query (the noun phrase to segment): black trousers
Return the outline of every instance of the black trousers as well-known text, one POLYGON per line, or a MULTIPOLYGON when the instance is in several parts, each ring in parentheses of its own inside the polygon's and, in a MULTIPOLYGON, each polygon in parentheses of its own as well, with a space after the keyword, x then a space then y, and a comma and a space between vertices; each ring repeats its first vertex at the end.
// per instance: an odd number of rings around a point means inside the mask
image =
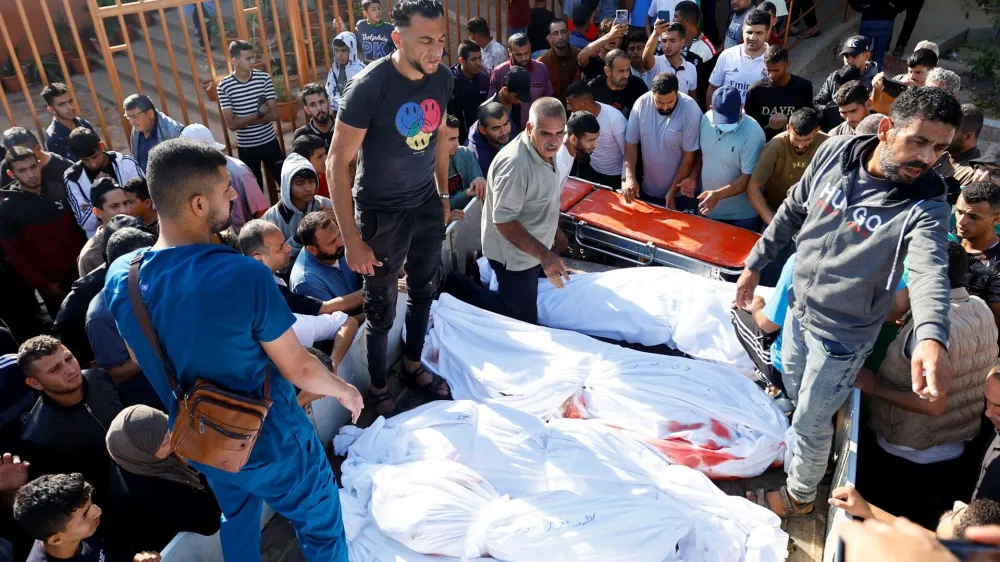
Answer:
POLYGON ((267 193, 261 165, 266 166, 280 187, 281 170, 285 155, 282 151, 279 142, 275 139, 263 145, 252 147, 239 147, 238 153, 240 159, 250 168, 263 192, 267 193))
POLYGON ((372 387, 385 388, 388 369, 387 345, 388 334, 394 322, 396 310, 398 275, 405 262, 407 279, 406 340, 404 344, 404 357, 419 362, 427 329, 430 306, 437 293, 440 279, 441 250, 445 229, 443 208, 432 183, 428 187, 428 196, 417 208, 395 211, 356 210, 355 219, 362 238, 382 265, 374 268, 374 275, 363 278, 363 307, 366 318, 368 363, 372 387))
POLYGON ((498 281, 498 292, 491 291, 457 272, 453 272, 447 277, 445 290, 460 300, 482 309, 533 324, 538 324, 537 300, 538 284, 542 269, 540 265, 521 271, 510 271, 497 261, 488 260, 498 281))
MULTIPOLYGON (((813 8, 813 0, 796 0, 793 10, 791 21, 794 21, 799 18, 801 14, 813 8)), ((818 25, 816 10, 813 10, 806 13, 802 20, 808 28, 812 28, 818 25)))
POLYGON ((584 179, 588 181, 609 187, 615 190, 621 190, 621 175, 608 175, 602 174, 593 169, 589 162, 580 168, 580 176, 584 179))
POLYGON ((921 11, 924 4, 924 0, 910 0, 905 12, 905 17, 902 28, 896 42, 896 48, 902 50, 907 47, 913 31, 918 20, 921 11))

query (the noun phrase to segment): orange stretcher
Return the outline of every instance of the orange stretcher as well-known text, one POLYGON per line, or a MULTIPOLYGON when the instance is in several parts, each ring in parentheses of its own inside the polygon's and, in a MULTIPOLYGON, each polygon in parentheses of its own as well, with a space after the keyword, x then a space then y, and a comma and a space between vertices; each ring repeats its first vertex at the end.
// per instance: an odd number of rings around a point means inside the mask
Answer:
POLYGON ((760 236, 753 232, 698 216, 667 209, 639 201, 627 204, 622 195, 603 186, 595 185, 571 176, 563 186, 560 204, 562 227, 583 247, 640 265, 658 264, 681 268, 698 274, 716 277, 720 274, 737 275, 743 270, 746 258, 760 236))

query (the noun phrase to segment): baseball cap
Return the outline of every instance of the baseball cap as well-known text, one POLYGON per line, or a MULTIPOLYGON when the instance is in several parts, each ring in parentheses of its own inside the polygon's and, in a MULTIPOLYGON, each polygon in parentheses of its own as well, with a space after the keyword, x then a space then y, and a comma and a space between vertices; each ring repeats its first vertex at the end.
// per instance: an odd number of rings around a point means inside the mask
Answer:
POLYGON ((869 51, 869 47, 867 38, 861 35, 857 35, 848 38, 844 43, 840 51, 840 56, 848 55, 852 56, 856 56, 868 51, 869 51))
POLYGON ((716 89, 712 98, 713 124, 734 124, 738 122, 741 111, 742 102, 739 90, 733 87, 727 86, 716 89))
POLYGON ((185 127, 181 134, 182 137, 202 142, 214 147, 219 150, 225 149, 225 145, 215 141, 213 134, 204 124, 195 123, 185 127))
POLYGON ((531 99, 530 89, 531 85, 530 73, 525 69, 521 67, 513 66, 510 70, 505 79, 505 85, 511 93, 514 93, 522 103, 530 103, 531 99))
POLYGON ((1000 166, 1000 144, 994 144, 979 157, 969 162, 972 164, 1000 166))

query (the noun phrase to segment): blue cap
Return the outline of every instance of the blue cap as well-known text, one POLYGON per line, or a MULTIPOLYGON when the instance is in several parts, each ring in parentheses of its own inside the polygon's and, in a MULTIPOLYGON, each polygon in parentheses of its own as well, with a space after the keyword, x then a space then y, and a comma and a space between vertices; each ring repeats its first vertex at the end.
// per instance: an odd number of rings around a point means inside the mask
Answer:
POLYGON ((738 122, 741 111, 742 102, 739 90, 733 87, 720 87, 715 91, 712 98, 713 124, 734 124, 738 122))

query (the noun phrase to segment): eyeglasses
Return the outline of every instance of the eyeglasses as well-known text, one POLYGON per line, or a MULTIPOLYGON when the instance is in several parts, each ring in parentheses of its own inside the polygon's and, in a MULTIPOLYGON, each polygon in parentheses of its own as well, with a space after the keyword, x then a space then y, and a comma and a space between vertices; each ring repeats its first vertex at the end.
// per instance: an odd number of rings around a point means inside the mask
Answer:
POLYGON ((144 112, 138 112, 136 113, 131 115, 127 113, 123 115, 129 122, 133 122, 137 120, 144 112))

